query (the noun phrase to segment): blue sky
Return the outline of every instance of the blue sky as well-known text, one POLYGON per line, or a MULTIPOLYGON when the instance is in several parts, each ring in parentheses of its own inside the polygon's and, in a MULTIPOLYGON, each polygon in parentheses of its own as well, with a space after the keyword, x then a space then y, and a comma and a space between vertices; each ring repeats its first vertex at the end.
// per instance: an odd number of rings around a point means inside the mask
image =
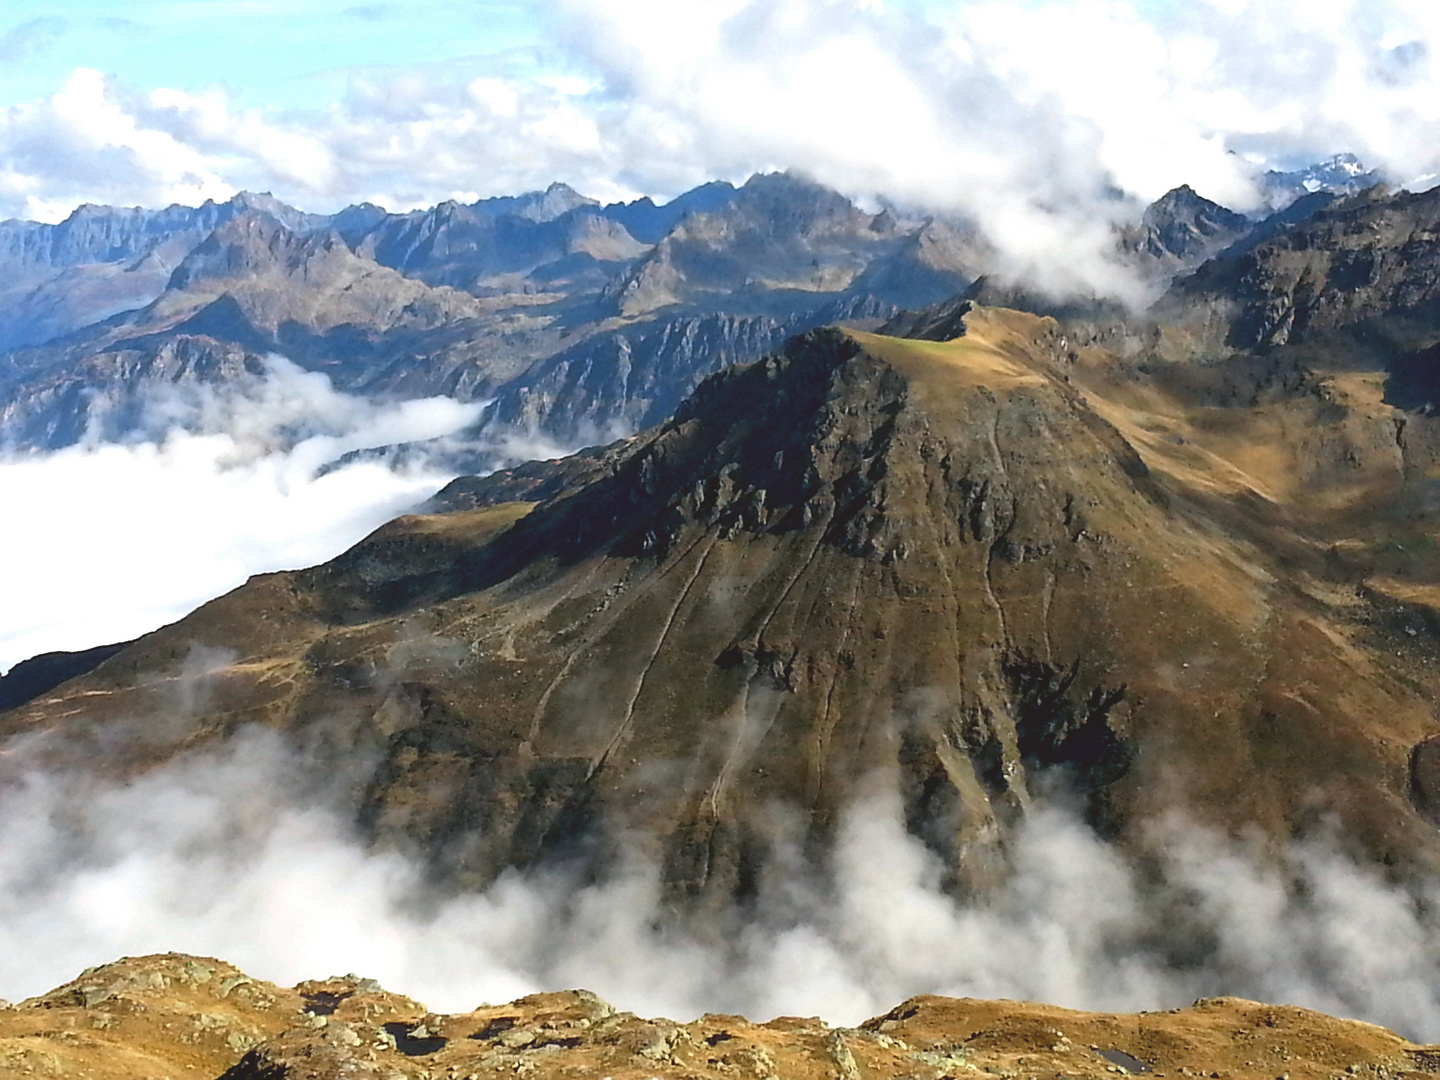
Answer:
POLYGON ((141 87, 195 89, 222 82, 239 104, 291 108, 321 108, 341 95, 349 68, 430 64, 543 45, 544 27, 537 5, 503 0, 417 0, 348 3, 343 0, 149 0, 123 4, 90 0, 68 0, 63 6, 31 0, 9 0, 0 30, 0 105, 15 105, 53 93, 76 67, 95 68, 141 87))
MULTIPOLYGON (((140 0, 134 3, 69 0, 62 6, 37 0, 8 0, 0 27, 0 107, 34 100, 55 91, 75 67, 94 68, 145 88, 165 86, 194 90, 221 82, 238 103, 279 108, 320 108, 340 97, 350 71, 380 66, 397 67, 465 61, 521 49, 555 61, 554 29, 544 4, 519 0, 140 0)), ((895 5, 938 14, 956 7, 955 0, 920 0, 895 5)), ((1136 0, 1137 9, 1155 14, 1172 8, 1174 0, 1136 0)))

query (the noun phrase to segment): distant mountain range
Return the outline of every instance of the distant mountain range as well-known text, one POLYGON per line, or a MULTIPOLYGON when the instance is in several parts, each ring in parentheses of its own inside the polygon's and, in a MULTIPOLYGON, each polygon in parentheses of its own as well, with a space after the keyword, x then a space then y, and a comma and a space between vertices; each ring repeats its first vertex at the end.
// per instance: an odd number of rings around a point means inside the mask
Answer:
MULTIPOLYGON (((303 213, 267 195, 242 194, 224 203, 152 211, 83 206, 58 225, 0 222, 0 435, 10 445, 52 448, 76 441, 90 425, 123 429, 135 397, 154 384, 221 381, 260 371, 265 353, 280 352, 353 392, 377 396, 447 395, 496 401, 482 423, 576 445, 642 429, 663 420, 705 376, 730 364, 759 357, 797 331, 841 320, 871 327, 903 308, 925 307, 967 288, 994 268, 994 255, 976 224, 885 209, 869 214, 836 192, 789 174, 765 174, 742 186, 709 182, 661 206, 648 199, 604 206, 560 183, 538 192, 394 214, 364 203, 327 216, 303 213)), ((1295 223, 1368 175, 1341 160, 1273 183, 1316 192, 1267 220, 1246 219, 1183 187, 1165 196, 1117 238, 1116 259, 1161 283, 1228 248, 1295 223)))

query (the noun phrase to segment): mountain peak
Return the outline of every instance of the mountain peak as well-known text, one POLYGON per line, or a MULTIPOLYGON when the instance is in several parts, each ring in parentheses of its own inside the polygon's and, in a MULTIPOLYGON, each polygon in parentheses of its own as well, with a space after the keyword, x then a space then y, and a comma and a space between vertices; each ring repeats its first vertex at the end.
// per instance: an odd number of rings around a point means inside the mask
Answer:
POLYGON ((1381 182, 1384 176, 1377 170, 1368 169, 1357 155, 1348 152, 1335 154, 1328 159, 1294 170, 1269 170, 1260 177, 1260 186, 1270 204, 1277 209, 1283 208, 1304 195, 1324 192, 1344 196, 1357 194, 1381 182))
POLYGON ((1201 195, 1188 184, 1183 184, 1168 191, 1146 209, 1142 219, 1147 224, 1165 225, 1182 217, 1193 219, 1203 216, 1238 224, 1245 221, 1244 217, 1216 202, 1201 195))
POLYGON ((1166 193, 1145 209, 1139 224, 1123 231, 1120 240, 1120 249, 1132 258, 1168 273, 1196 266, 1242 237, 1251 225, 1246 217, 1202 196, 1188 184, 1182 184, 1166 193))
POLYGON ((543 191, 533 191, 514 196, 501 196, 482 199, 470 205, 470 209, 484 216, 493 218, 512 216, 538 223, 549 222, 581 207, 599 207, 598 201, 583 195, 565 183, 555 180, 543 191))

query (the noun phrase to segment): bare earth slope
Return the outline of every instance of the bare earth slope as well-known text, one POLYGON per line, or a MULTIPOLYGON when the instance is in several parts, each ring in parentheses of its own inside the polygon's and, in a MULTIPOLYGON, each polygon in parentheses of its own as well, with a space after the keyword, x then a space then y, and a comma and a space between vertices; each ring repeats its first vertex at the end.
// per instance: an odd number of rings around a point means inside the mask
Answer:
POLYGON ((169 954, 129 959, 92 970, 48 994, 0 1011, 0 1072, 7 1076, 131 1080, 164 1075, 172 1080, 432 1080, 437 1077, 601 1077, 636 1080, 648 1077, 849 1080, 980 1076, 1104 1078, 1133 1071, 1164 1077, 1203 1076, 1228 1080, 1328 1080, 1339 1077, 1411 1078, 1440 1071, 1440 1048, 1411 1044, 1385 1029, 1295 1008, 1224 998, 1201 1000, 1189 1008, 1134 1015, 1086 1013, 1021 1002, 916 997, 854 1029, 830 1028, 818 1019, 785 1017, 758 1024, 737 1016, 708 1015, 689 1023, 645 1019, 615 1009, 585 990, 539 994, 457 1015, 438 1015, 355 974, 304 983, 288 990, 253 978, 218 960, 169 954))
POLYGON ((1143 849, 1147 822, 1171 808, 1224 828, 1255 827, 1278 840, 1336 823, 1397 874, 1438 864, 1440 843, 1412 800, 1411 749, 1435 731, 1434 650, 1416 629, 1436 567, 1392 558, 1380 547, 1390 507, 1405 505, 1407 474, 1428 475, 1429 420, 1413 417, 1407 450, 1395 444, 1393 412, 1363 380, 1281 406, 1195 412, 1161 392, 1110 380, 1114 356, 1071 349, 1053 321, 1006 310, 973 308, 959 340, 932 343, 825 329, 793 340, 781 355, 713 377, 662 427, 591 458, 537 506, 518 501, 395 522, 319 569, 260 577, 3 719, 4 733, 51 731, 56 755, 106 742, 105 768, 140 769, 255 722, 280 728, 336 766, 372 762, 353 784, 353 811, 375 844, 407 850, 457 886, 483 885, 505 868, 565 855, 601 868, 624 839, 661 864, 670 894, 719 912, 744 896, 787 843, 823 854, 842 808, 879 785, 902 795, 908 828, 944 860, 957 891, 982 889, 1001 872, 1007 835, 1037 794, 1063 779, 1102 833, 1143 849), (197 645, 220 651, 196 690, 188 661, 197 645))

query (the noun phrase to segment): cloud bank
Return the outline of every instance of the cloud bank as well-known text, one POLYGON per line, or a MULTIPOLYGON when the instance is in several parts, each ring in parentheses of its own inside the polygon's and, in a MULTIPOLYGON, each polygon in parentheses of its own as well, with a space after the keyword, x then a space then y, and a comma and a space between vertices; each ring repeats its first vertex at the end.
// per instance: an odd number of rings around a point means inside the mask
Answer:
POLYGON ((421 503, 454 475, 438 459, 422 451, 397 464, 385 459, 342 460, 350 451, 418 441, 443 450, 443 440, 476 421, 483 406, 438 398, 378 404, 337 392, 323 374, 305 372, 282 357, 271 357, 266 377, 221 388, 166 388, 143 399, 137 434, 119 442, 91 438, 58 452, 0 454, 0 490, 22 528, 7 529, 0 548, 5 617, 0 626, 0 672, 41 651, 84 648, 130 638, 174 620, 259 572, 312 565, 334 556, 389 519, 421 503))
POLYGON ((223 88, 165 87, 144 91, 82 68, 52 96, 0 113, 0 214, 56 220, 82 201, 155 205, 267 189, 308 209, 325 210, 367 198, 395 209, 535 188, 561 178, 599 197, 668 196, 712 177, 739 179, 760 168, 794 168, 859 197, 881 195, 978 219, 1009 258, 1011 271, 1103 280, 1106 225, 1183 181, 1239 209, 1259 205, 1252 178, 1264 164, 1293 164, 1352 149, 1402 183, 1429 184, 1440 163, 1440 11, 1424 0, 1207 0, 1181 5, 1108 0, 964 0, 920 6, 868 0, 701 0, 679 13, 652 0, 549 0, 550 48, 423 67, 356 70, 342 99, 325 111, 295 112, 239 108, 223 88))
POLYGON ((15 998, 41 992, 120 955, 175 950, 222 957, 261 977, 288 984, 353 969, 443 1011, 461 1011, 542 989, 586 987, 638 1013, 688 1019, 708 1011, 819 1016, 850 1025, 921 992, 1039 1000, 1098 1009, 1167 1008, 1217 993, 1299 1004, 1382 1023, 1420 1040, 1440 1038, 1440 933, 1429 898, 1394 889, 1321 842, 1297 846, 1279 863, 1179 822, 1167 822, 1164 865, 1137 868, 1059 809, 1037 809, 1015 839, 1011 880, 987 901, 962 905, 939 889, 941 867, 903 828, 899 798, 883 792, 849 807, 832 861, 807 871, 797 859, 767 877, 746 927, 724 944, 700 940, 666 916, 654 867, 633 859, 598 883, 582 884, 558 872, 508 873, 486 892, 440 898, 428 892, 417 869, 397 855, 368 852, 322 794, 336 779, 319 777, 273 733, 252 729, 218 750, 197 752, 125 784, 36 767, 37 743, 11 745, 0 759, 0 994, 15 998))

